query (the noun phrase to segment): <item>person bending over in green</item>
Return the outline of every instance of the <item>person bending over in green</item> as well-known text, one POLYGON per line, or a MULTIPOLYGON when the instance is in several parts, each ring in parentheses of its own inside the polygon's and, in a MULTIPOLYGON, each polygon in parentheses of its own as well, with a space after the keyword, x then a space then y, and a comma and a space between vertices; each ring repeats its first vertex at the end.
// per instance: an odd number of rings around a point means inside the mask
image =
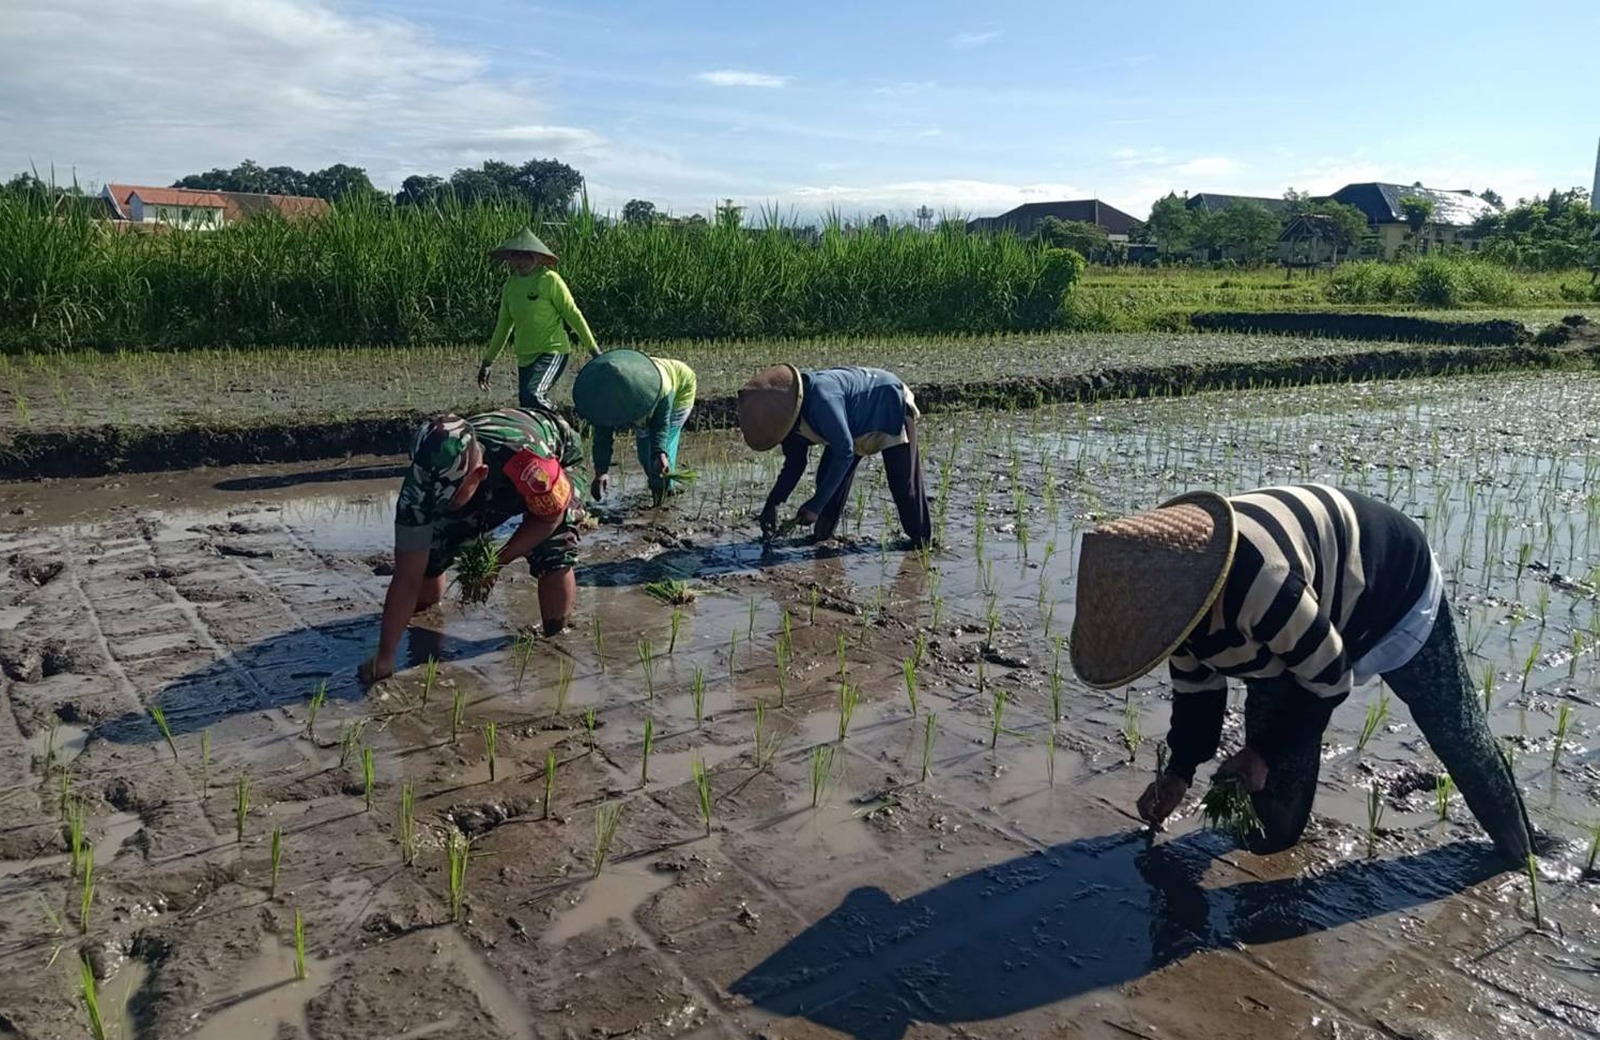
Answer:
POLYGON ((678 488, 670 475, 676 468, 682 431, 694 407, 697 385, 696 373, 682 361, 648 356, 635 350, 621 349, 604 353, 580 371, 573 388, 574 406, 580 417, 593 426, 594 479, 591 490, 597 502, 607 490, 616 430, 633 428, 637 457, 657 502, 678 488))
POLYGON ((600 351, 590 328, 556 267, 558 256, 530 230, 526 228, 489 253, 491 258, 505 262, 511 271, 502 288, 497 324, 482 357, 477 376, 479 389, 489 390, 490 366, 510 339, 519 367, 519 405, 551 409, 548 394, 566 368, 572 346, 566 329, 570 327, 590 356, 597 356, 600 351))

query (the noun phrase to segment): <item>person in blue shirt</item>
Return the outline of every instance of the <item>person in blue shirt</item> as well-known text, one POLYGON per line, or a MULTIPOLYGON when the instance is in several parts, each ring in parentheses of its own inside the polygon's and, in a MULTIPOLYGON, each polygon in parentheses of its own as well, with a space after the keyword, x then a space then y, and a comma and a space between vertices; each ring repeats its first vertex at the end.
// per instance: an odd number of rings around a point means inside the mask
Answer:
POLYGON ((816 541, 831 539, 846 505, 861 457, 882 453, 890 491, 906 536, 917 549, 932 544, 932 526, 916 439, 916 421, 920 416, 909 388, 895 374, 878 368, 846 367, 802 372, 790 364, 764 368, 740 390, 737 403, 738 422, 747 445, 759 452, 782 446, 785 461, 759 518, 765 536, 778 530, 777 509, 789 498, 804 473, 812 445, 824 446, 817 474, 815 494, 799 508, 793 524, 813 528, 816 541))

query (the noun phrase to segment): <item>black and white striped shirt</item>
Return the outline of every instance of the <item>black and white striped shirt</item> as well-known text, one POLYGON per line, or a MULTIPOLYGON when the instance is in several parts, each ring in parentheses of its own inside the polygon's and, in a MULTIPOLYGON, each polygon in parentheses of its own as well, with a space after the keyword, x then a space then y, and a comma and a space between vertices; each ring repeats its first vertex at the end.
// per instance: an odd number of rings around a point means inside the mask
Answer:
POLYGON ((1402 620, 1429 588, 1433 557, 1420 526, 1395 508, 1359 494, 1317 484, 1266 488, 1230 497, 1238 523, 1236 557, 1213 609, 1168 662, 1175 694, 1183 695, 1226 690, 1226 677, 1261 678, 1287 677, 1321 698, 1343 697, 1353 688, 1353 666, 1402 620))

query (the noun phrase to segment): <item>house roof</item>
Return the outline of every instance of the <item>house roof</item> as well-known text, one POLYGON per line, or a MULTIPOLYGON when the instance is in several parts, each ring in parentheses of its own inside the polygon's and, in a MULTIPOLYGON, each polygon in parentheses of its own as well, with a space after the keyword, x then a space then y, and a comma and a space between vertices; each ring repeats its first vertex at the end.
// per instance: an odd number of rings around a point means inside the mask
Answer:
POLYGON ((1490 204, 1466 191, 1443 190, 1379 182, 1348 184, 1330 197, 1335 201, 1354 206, 1362 211, 1371 223, 1380 224, 1405 222, 1401 202, 1405 198, 1417 197, 1432 200, 1434 207, 1431 223, 1462 227, 1470 225, 1483 216, 1497 212, 1490 204))
POLYGON ((1109 234, 1126 235, 1140 222, 1136 218, 1097 199, 1074 200, 1030 203, 1024 204, 993 218, 980 218, 969 223, 969 230, 987 230, 1006 229, 1028 234, 1046 218, 1095 224, 1105 229, 1109 234))
POLYGON ((1185 204, 1187 209, 1198 209, 1207 212, 1221 212, 1236 203, 1254 203, 1274 213, 1281 213, 1286 210, 1288 203, 1283 198, 1259 197, 1202 192, 1188 196, 1185 204))
POLYGON ((1341 233, 1339 225, 1328 216, 1315 214, 1305 214, 1292 219, 1279 235, 1279 241, 1298 241, 1310 238, 1316 238, 1348 244, 1346 236, 1341 233))
POLYGON ((303 196, 288 196, 222 191, 203 191, 178 188, 111 184, 106 186, 103 193, 112 207, 117 218, 127 220, 129 200, 136 193, 145 204, 189 206, 224 210, 224 221, 231 223, 252 216, 274 211, 288 218, 322 215, 330 211, 330 204, 325 199, 303 196))
POLYGON ((172 205, 219 209, 226 209, 226 201, 220 192, 145 186, 110 184, 104 189, 116 206, 120 215, 126 219, 127 207, 132 196, 136 193, 144 203, 154 205, 172 205))
POLYGON ((218 192, 226 201, 225 221, 232 222, 273 211, 288 218, 324 215, 332 208, 327 200, 315 197, 256 194, 237 192, 218 192))

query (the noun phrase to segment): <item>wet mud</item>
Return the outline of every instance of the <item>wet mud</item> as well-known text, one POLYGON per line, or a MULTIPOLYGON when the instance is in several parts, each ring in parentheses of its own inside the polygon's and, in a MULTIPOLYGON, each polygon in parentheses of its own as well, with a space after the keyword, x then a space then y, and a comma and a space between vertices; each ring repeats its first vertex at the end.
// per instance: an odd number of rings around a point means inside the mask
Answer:
POLYGON ((1576 1037, 1600 1035, 1600 879, 1583 873, 1600 799, 1596 538, 1600 538, 1600 399, 1581 375, 1538 374, 1064 405, 1011 413, 929 416, 923 443, 944 548, 925 557, 901 552, 880 465, 866 463, 838 545, 760 544, 751 518, 776 464, 713 432, 685 441, 694 487, 652 512, 641 475, 624 473, 583 544, 579 613, 566 634, 538 637, 533 582, 511 573, 482 608, 446 604, 416 618, 396 678, 364 691, 352 674, 376 640, 397 481, 394 458, 0 486, 0 692, 0 1036, 86 1036, 78 964, 92 965, 104 1018, 127 1037, 858 1037, 1576 1037), (1151 776, 1171 697, 1160 675, 1108 694, 1083 689, 1065 669, 1077 536, 1098 518, 1147 505, 1184 488, 1317 479, 1388 497, 1424 524, 1439 551, 1463 639, 1545 842, 1536 922, 1529 877, 1503 870, 1457 796, 1438 811, 1437 765, 1398 701, 1364 689, 1334 715, 1313 824, 1297 849, 1261 858, 1200 827, 1194 805, 1158 836, 1136 825, 1131 806, 1151 776), (96 882, 87 917, 70 847, 77 807, 96 882), (470 841, 459 920, 451 920, 450 836, 470 841), (666 578, 689 581, 696 598, 675 613, 642 587, 666 578), (1385 812, 1369 837, 1368 790, 1378 784, 1385 812), (295 914, 303 922, 305 979, 295 978, 295 914))

